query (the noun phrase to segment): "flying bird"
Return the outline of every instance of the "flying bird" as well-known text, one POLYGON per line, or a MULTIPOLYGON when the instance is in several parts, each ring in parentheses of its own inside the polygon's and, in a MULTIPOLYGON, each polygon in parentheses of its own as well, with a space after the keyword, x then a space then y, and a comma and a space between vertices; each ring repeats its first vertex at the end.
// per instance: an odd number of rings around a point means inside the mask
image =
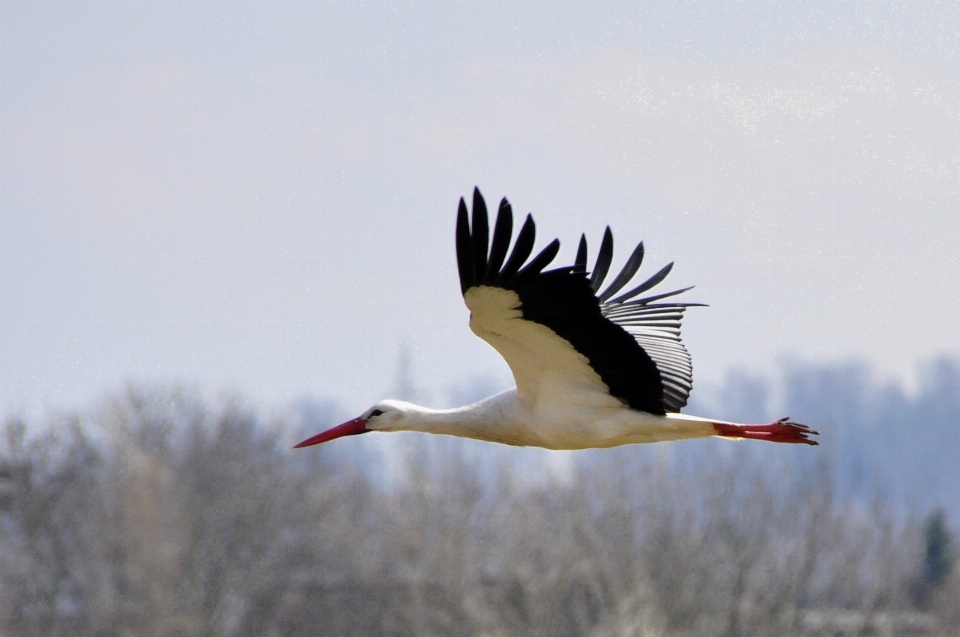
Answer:
POLYGON ((470 329, 498 351, 510 367, 517 386, 468 406, 452 409, 432 409, 397 400, 382 400, 354 419, 298 443, 299 448, 372 431, 414 431, 458 436, 512 445, 572 450, 715 436, 814 445, 817 432, 788 418, 761 425, 740 424, 681 414, 692 388, 692 359, 680 339, 681 318, 686 308, 702 304, 671 300, 692 288, 645 295, 664 280, 673 267, 672 263, 623 293, 639 270, 644 254, 643 242, 638 244, 617 276, 603 288, 613 257, 613 238, 609 226, 604 233, 593 269, 588 269, 587 238, 582 235, 573 265, 544 270, 557 256, 561 244, 555 239, 531 259, 537 227, 528 214, 513 243, 513 213, 507 198, 501 200, 491 239, 486 204, 478 188, 473 194, 472 216, 461 197, 456 224, 456 251, 462 295, 470 314, 470 329))

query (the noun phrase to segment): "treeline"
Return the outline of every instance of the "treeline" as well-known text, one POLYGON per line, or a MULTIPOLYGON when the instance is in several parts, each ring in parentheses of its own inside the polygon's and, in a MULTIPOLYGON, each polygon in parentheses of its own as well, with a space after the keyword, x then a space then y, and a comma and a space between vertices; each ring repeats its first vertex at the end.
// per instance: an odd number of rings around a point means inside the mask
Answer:
POLYGON ((4 637, 78 636, 118 637, 351 635, 376 636, 764 636, 872 634, 960 635, 960 569, 954 568, 955 534, 942 512, 908 510, 876 493, 850 492, 837 484, 834 453, 824 447, 783 455, 775 466, 758 459, 774 445, 712 441, 568 454, 539 454, 439 437, 396 434, 388 480, 368 465, 386 460, 353 438, 294 453, 291 444, 325 423, 290 417, 263 418, 237 401, 213 401, 181 388, 140 388, 112 397, 96 409, 43 422, 5 421, 0 434, 0 634, 4 637))
MULTIPOLYGON (((891 499, 899 503, 927 508, 944 506, 956 520, 960 517, 960 359, 941 356, 919 364, 916 387, 908 391, 900 381, 887 378, 862 361, 850 361, 833 364, 783 361, 777 378, 741 371, 730 371, 721 386, 712 391, 695 390, 689 411, 744 422, 765 422, 788 414, 802 422, 810 423, 822 432, 821 440, 830 445, 840 483, 866 497, 872 491, 880 489, 891 499)), ((779 450, 765 455, 779 456, 779 450)))

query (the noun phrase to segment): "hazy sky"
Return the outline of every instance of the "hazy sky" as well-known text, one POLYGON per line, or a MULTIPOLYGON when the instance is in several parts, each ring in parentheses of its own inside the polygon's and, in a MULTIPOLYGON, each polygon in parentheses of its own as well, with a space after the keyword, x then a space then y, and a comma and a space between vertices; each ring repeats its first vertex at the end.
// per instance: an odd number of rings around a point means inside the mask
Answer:
POLYGON ((613 226, 620 260, 641 237, 647 248, 646 273, 676 260, 669 283, 698 286, 687 297, 712 307, 690 310, 684 332, 700 384, 719 378, 731 365, 767 370, 785 355, 816 361, 862 357, 892 375, 909 378, 917 362, 940 352, 960 353, 960 81, 960 4, 802 2, 712 3, 474 2, 369 3, 11 2, 0 3, 0 412, 84 405, 129 380, 197 381, 209 389, 236 389, 268 405, 306 394, 334 397, 355 410, 390 393, 402 341, 409 344, 416 381, 441 401, 444 388, 480 374, 508 378, 505 363, 469 330, 456 275, 453 234, 457 200, 478 185, 492 204, 507 194, 518 213, 534 212, 541 245, 559 236, 568 262, 584 229, 596 249, 604 224, 613 226))

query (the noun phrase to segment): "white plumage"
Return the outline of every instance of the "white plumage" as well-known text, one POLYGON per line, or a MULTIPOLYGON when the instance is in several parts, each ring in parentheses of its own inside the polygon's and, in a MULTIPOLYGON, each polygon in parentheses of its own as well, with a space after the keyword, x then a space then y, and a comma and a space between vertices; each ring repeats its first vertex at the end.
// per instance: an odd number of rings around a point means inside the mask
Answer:
POLYGON ((684 310, 695 303, 660 302, 690 288, 634 299, 666 278, 672 263, 629 291, 611 299, 634 277, 643 259, 643 243, 638 245, 617 278, 603 291, 599 291, 612 259, 613 239, 608 227, 594 268, 588 276, 586 239, 582 236, 575 265, 544 271, 560 249, 556 239, 529 262, 536 228, 529 214, 510 252, 513 220, 509 203, 502 199, 491 244, 485 202, 475 189, 472 227, 463 198, 460 202, 457 227, 457 253, 462 292, 470 315, 471 330, 501 353, 514 375, 517 387, 458 409, 435 410, 392 399, 380 402, 355 419, 299 443, 298 448, 370 431, 416 431, 459 436, 506 444, 570 450, 717 436, 815 445, 812 429, 785 418, 765 425, 746 425, 679 414, 692 388, 692 365, 680 338, 680 323, 684 310))

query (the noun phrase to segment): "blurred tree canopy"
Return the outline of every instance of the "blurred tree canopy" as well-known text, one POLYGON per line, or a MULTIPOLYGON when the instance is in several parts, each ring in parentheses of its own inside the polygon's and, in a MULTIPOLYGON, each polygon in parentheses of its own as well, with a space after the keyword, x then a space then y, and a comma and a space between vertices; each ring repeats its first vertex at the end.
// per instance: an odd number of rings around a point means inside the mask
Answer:
MULTIPOLYGON (((0 634, 5 637, 116 636, 174 637, 315 635, 426 636, 435 635, 628 636, 902 634, 957 635, 960 586, 952 561, 953 531, 943 510, 923 519, 881 495, 843 488, 830 449, 770 456, 779 447, 722 441, 555 454, 472 443, 451 438, 396 434, 391 459, 349 440, 294 453, 292 443, 341 418, 335 405, 321 402, 265 419, 238 400, 212 400, 182 387, 140 387, 111 396, 97 408, 32 424, 13 417, 0 427, 0 634)), ((749 395, 753 412, 763 408, 749 395)))

